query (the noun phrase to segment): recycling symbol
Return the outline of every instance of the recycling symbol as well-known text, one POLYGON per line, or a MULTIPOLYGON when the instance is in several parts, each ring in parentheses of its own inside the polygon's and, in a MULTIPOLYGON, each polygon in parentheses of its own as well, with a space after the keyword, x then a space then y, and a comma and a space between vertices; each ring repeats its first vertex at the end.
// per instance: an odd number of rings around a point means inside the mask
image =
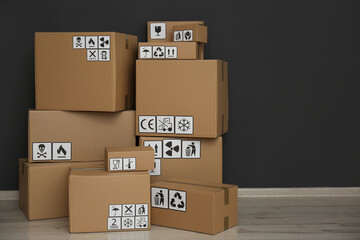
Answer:
POLYGON ((170 203, 171 207, 175 208, 182 209, 185 207, 185 204, 182 198, 183 198, 179 192, 176 192, 174 195, 173 199, 172 197, 170 203))
POLYGON ((155 56, 153 57, 160 58, 164 57, 164 48, 162 47, 157 47, 154 52, 153 54, 155 56))

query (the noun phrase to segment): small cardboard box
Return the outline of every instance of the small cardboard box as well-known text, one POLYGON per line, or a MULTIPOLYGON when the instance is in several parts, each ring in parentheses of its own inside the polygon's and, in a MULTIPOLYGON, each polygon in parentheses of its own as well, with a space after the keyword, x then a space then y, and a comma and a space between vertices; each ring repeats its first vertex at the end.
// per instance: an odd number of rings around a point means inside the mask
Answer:
POLYGON ((129 171, 145 171, 154 169, 154 151, 151 147, 137 146, 132 147, 107 147, 105 151, 106 169, 108 172, 129 171))
POLYGON ((83 111, 105 111, 112 112, 134 108, 135 62, 137 55, 137 37, 130 35, 112 32, 40 32, 35 34, 35 93, 36 109, 66 110, 83 111))
POLYGON ((150 42, 171 42, 173 38, 173 30, 174 26, 183 25, 192 25, 190 24, 204 25, 204 21, 148 21, 147 24, 147 41, 150 42))
POLYGON ((136 79, 136 134, 139 136, 168 136, 185 137, 208 138, 215 138, 227 132, 228 130, 228 67, 227 62, 219 60, 165 60, 161 61, 153 60, 137 60, 136 79))
POLYGON ((172 179, 156 182, 151 185, 151 202, 152 224, 198 232, 210 234, 215 234, 237 225, 237 203, 238 187, 234 185, 222 184, 198 183, 193 183, 186 180, 172 179))
POLYGON ((54 218, 67 217, 69 213, 68 196, 68 177, 71 168, 104 168, 104 161, 92 162, 80 162, 56 163, 29 163, 26 158, 19 159, 19 206, 29 220, 34 220, 54 218))
POLYGON ((199 48, 199 44, 195 42, 164 42, 160 43, 156 42, 140 42, 139 45, 138 58, 143 60, 150 59, 156 59, 160 60, 169 59, 203 59, 204 55, 201 51, 204 51, 204 48, 199 48))
POLYGON ((49 162, 54 161, 58 162, 81 161, 96 161, 104 159, 105 146, 136 146, 135 128, 134 124, 135 120, 135 110, 129 110, 115 113, 95 112, 81 112, 40 110, 29 110, 28 133, 28 154, 29 162, 49 162))
POLYGON ((155 169, 149 171, 151 178, 151 182, 163 180, 171 178, 180 178, 195 181, 201 181, 218 183, 222 183, 222 152, 223 147, 222 142, 222 136, 214 139, 206 138, 201 139, 197 138, 173 138, 151 137, 140 137, 139 142, 139 146, 150 146, 154 149, 155 159, 155 169))
POLYGON ((178 41, 183 42, 183 41, 188 42, 194 42, 207 43, 207 26, 196 24, 191 24, 187 25, 182 25, 174 26, 173 29, 173 41, 178 42, 178 41))
POLYGON ((150 177, 147 171, 134 172, 109 173, 104 170, 71 170, 69 177, 69 211, 70 233, 83 232, 125 231, 144 230, 150 230, 150 177))

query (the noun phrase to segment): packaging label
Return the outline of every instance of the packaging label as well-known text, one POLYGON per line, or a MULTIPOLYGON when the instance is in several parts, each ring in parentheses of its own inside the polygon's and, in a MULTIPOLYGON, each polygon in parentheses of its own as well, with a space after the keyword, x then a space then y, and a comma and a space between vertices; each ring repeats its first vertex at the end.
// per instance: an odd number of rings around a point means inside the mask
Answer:
POLYGON ((110 36, 73 36, 73 49, 85 49, 86 47, 86 57, 87 61, 101 61, 105 62, 110 61, 110 44, 111 44, 110 40, 111 40, 110 36))
POLYGON ((85 49, 85 37, 83 36, 74 36, 73 39, 73 49, 85 49))
POLYGON ((108 230, 117 230, 121 229, 121 217, 108 217, 108 230))
POLYGON ((109 216, 112 217, 122 216, 122 205, 109 205, 109 216))
POLYGON ((162 158, 162 141, 144 141, 143 145, 145 146, 149 146, 153 148, 154 150, 154 157, 157 158, 162 158))
POLYGON ((187 194, 185 191, 180 191, 171 189, 163 188, 152 187, 151 190, 151 206, 154 207, 159 208, 163 208, 173 210, 186 212, 186 208, 187 200, 186 202, 187 194))
POLYGON ((148 221, 148 217, 149 211, 148 204, 115 204, 113 205, 109 205, 109 216, 107 220, 108 224, 108 230, 131 229, 140 229, 149 227, 148 221))
POLYGON ((194 120, 192 116, 139 116, 139 124, 138 128, 140 133, 152 133, 167 134, 171 133, 173 134, 192 135, 194 132, 194 120))
POLYGON ((169 190, 169 209, 180 211, 186 211, 186 193, 185 191, 169 190))
POLYGON ((189 116, 176 116, 175 119, 175 125, 176 123, 175 130, 176 128, 175 133, 178 134, 193 134, 193 117, 189 116))
POLYGON ((148 133, 155 133, 156 131, 156 117, 154 116, 139 116, 139 132, 148 133))
POLYGON ((161 174, 161 168, 160 159, 155 158, 172 158, 197 159, 201 158, 201 140, 192 140, 170 139, 164 139, 161 141, 158 140, 154 141, 144 141, 142 146, 150 146, 154 149, 155 159, 155 169, 149 171, 150 175, 154 175, 157 173, 161 174), (156 160, 159 160, 159 164, 156 163, 156 160), (158 164, 158 169, 157 167, 158 164))
POLYGON ((47 160, 71 160, 72 158, 72 143, 68 142, 57 142, 53 143, 49 142, 45 142, 41 143, 32 143, 32 149, 33 153, 32 160, 36 161, 47 160))
POLYGON ((87 49, 87 61, 98 61, 98 51, 97 49, 91 50, 92 49, 87 49))
POLYGON ((160 176, 161 174, 161 159, 154 159, 154 168, 153 170, 149 170, 149 175, 154 176, 160 176))
POLYGON ((157 133, 174 133, 174 116, 158 116, 156 117, 157 121, 157 133))
POLYGON ((152 57, 155 58, 165 58, 165 47, 163 46, 153 46, 152 53, 153 51, 153 53, 152 57))
POLYGON ((163 158, 181 158, 181 152, 182 154, 181 147, 181 140, 177 139, 164 139, 163 142, 163 158))
POLYGON ((150 38, 153 39, 165 39, 166 37, 166 23, 150 23, 150 38))
POLYGON ((136 158, 132 157, 130 158, 110 158, 109 161, 109 167, 110 171, 114 171, 129 170, 136 170, 136 158))
POLYGON ((110 158, 109 161, 109 168, 112 172, 113 171, 123 170, 123 163, 122 158, 110 158))
POLYGON ((140 51, 140 58, 143 59, 148 59, 152 58, 152 46, 140 46, 139 53, 140 51))
POLYGON ((52 143, 46 142, 42 142, 44 143, 34 143, 32 144, 33 160, 52 160, 52 143))
POLYGON ((67 142, 63 142, 65 143, 52 143, 52 146, 53 160, 71 160, 71 152, 72 146, 71 148, 71 143, 67 142))
POLYGON ((193 41, 193 30, 184 30, 182 31, 174 31, 174 39, 175 43, 177 41, 193 41))
POLYGON ((140 55, 140 59, 157 59, 161 58, 172 59, 177 59, 178 55, 177 56, 178 48, 175 46, 152 46, 154 47, 148 46, 140 46, 139 49, 140 55))
POLYGON ((123 204, 122 207, 122 216, 135 216, 135 210, 136 212, 135 205, 136 204, 123 204))
POLYGON ((152 207, 163 208, 168 208, 168 189, 164 188, 160 188, 152 187, 151 190, 151 205, 152 207))

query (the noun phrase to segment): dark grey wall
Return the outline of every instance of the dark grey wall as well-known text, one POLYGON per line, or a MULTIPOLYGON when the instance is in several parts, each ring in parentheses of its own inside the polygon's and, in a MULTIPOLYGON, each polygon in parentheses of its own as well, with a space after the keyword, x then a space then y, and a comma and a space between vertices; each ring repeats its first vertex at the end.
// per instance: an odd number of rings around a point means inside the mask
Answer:
POLYGON ((0 98, 2 114, 0 120, 1 141, 0 156, 0 189, 17 189, 17 157, 27 156, 27 108, 34 107, 33 32, 38 31, 116 31, 138 35, 140 41, 146 41, 146 20, 205 20, 209 28, 209 42, 206 47, 206 58, 216 58, 229 60, 230 131, 224 136, 224 181, 244 187, 279 187, 360 186, 359 113, 360 90, 359 45, 360 41, 358 1, 238 1, 173 1, 60 1, 0 1, 0 68, 1 79, 0 98))

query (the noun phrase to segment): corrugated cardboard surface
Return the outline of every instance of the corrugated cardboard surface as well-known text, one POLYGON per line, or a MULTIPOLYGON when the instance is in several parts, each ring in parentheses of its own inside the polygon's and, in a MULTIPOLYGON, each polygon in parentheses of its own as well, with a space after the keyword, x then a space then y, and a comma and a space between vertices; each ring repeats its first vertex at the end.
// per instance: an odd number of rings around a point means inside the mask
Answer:
POLYGON ((26 158, 23 159, 19 159, 19 206, 29 220, 33 220, 53 218, 64 217, 68 216, 69 209, 68 206, 68 177, 71 167, 82 168, 104 168, 104 161, 92 162, 80 162, 58 163, 29 163, 26 158))
POLYGON ((134 102, 135 60, 137 56, 137 37, 135 36, 111 32, 87 32, 47 33, 35 33, 35 97, 37 109, 67 110, 86 111, 108 111, 113 112, 133 108, 134 102), (86 49, 73 49, 73 36, 110 36, 110 61, 87 61, 87 53, 86 49))
MULTIPOLYGON (((71 142, 72 147, 71 154, 71 160, 53 160, 57 162, 78 161, 96 161, 104 159, 104 155, 105 147, 120 146, 135 146, 136 142, 135 135, 135 128, 134 124, 135 110, 130 110, 113 113, 87 112, 53 111, 47 110, 29 110, 28 145, 28 150, 29 162, 32 162, 33 153, 32 148, 32 143, 53 142, 71 142)), ((43 161, 48 162, 52 160, 43 161)))
POLYGON ((154 168, 154 150, 150 147, 146 147, 137 146, 133 147, 112 147, 106 148, 105 153, 106 151, 106 169, 108 172, 127 171, 145 171, 150 170, 154 168), (124 166, 121 170, 111 170, 110 165, 110 159, 112 159, 113 158, 135 158, 135 164, 134 162, 135 169, 130 169, 126 168, 125 163, 124 166))
MULTIPOLYGON (((153 182, 167 179, 172 178, 181 178, 196 181, 203 181, 217 183, 222 183, 222 148, 223 150, 222 141, 222 137, 219 137, 215 139, 181 138, 181 140, 190 141, 200 141, 200 158, 196 159, 190 158, 160 158, 161 164, 160 166, 161 170, 161 175, 157 176, 151 176, 151 181, 153 182)), ((139 146, 144 146, 144 141, 161 141, 164 139, 178 139, 176 138, 148 137, 140 137, 139 142, 139 146)))
POLYGON ((109 173, 104 170, 71 170, 69 177, 69 198, 70 210, 69 214, 70 228, 70 233, 81 232, 101 232, 108 231, 107 226, 107 221, 109 214, 109 205, 114 204, 148 204, 149 222, 148 227, 144 229, 131 229, 134 230, 150 230, 150 177, 147 171, 141 172, 131 172, 109 173))
MULTIPOLYGON (((199 53, 199 44, 195 42, 160 42, 162 43, 156 42, 140 42, 139 44, 138 59, 147 60, 151 59, 152 58, 146 59, 148 58, 141 58, 140 54, 140 47, 143 46, 158 46, 173 47, 177 47, 177 58, 175 59, 189 59, 187 60, 196 59, 204 59, 199 57, 204 55, 205 54, 199 53)), ((155 60, 164 60, 169 58, 159 58, 155 60)))
POLYGON ((186 211, 181 211, 152 207, 152 224, 204 233, 212 234, 216 234, 222 231, 237 225, 237 186, 225 184, 198 183, 180 179, 168 179, 170 180, 156 182, 151 185, 153 187, 165 188, 178 191, 186 191, 186 211))
POLYGON ((204 25, 204 21, 151 21, 147 22, 147 41, 150 42, 171 42, 173 38, 173 27, 175 26, 182 25, 197 24, 204 25), (164 39, 151 39, 150 36, 150 24, 152 23, 165 23, 166 25, 166 38, 164 39))
POLYGON ((184 137, 215 138, 227 132, 228 130, 228 94, 227 63, 220 60, 165 60, 161 61, 153 60, 137 60, 136 79, 136 134, 139 136, 167 136, 184 137), (161 133, 139 133, 139 116, 193 116, 193 134, 189 135, 185 134, 161 133))
MULTIPOLYGON (((192 30, 193 32, 193 39, 192 41, 196 42, 207 43, 207 26, 196 24, 190 24, 188 25, 182 25, 174 26, 173 28, 173 32, 178 31, 188 30, 192 30)), ((173 42, 174 40, 174 32, 173 34, 173 42)))

